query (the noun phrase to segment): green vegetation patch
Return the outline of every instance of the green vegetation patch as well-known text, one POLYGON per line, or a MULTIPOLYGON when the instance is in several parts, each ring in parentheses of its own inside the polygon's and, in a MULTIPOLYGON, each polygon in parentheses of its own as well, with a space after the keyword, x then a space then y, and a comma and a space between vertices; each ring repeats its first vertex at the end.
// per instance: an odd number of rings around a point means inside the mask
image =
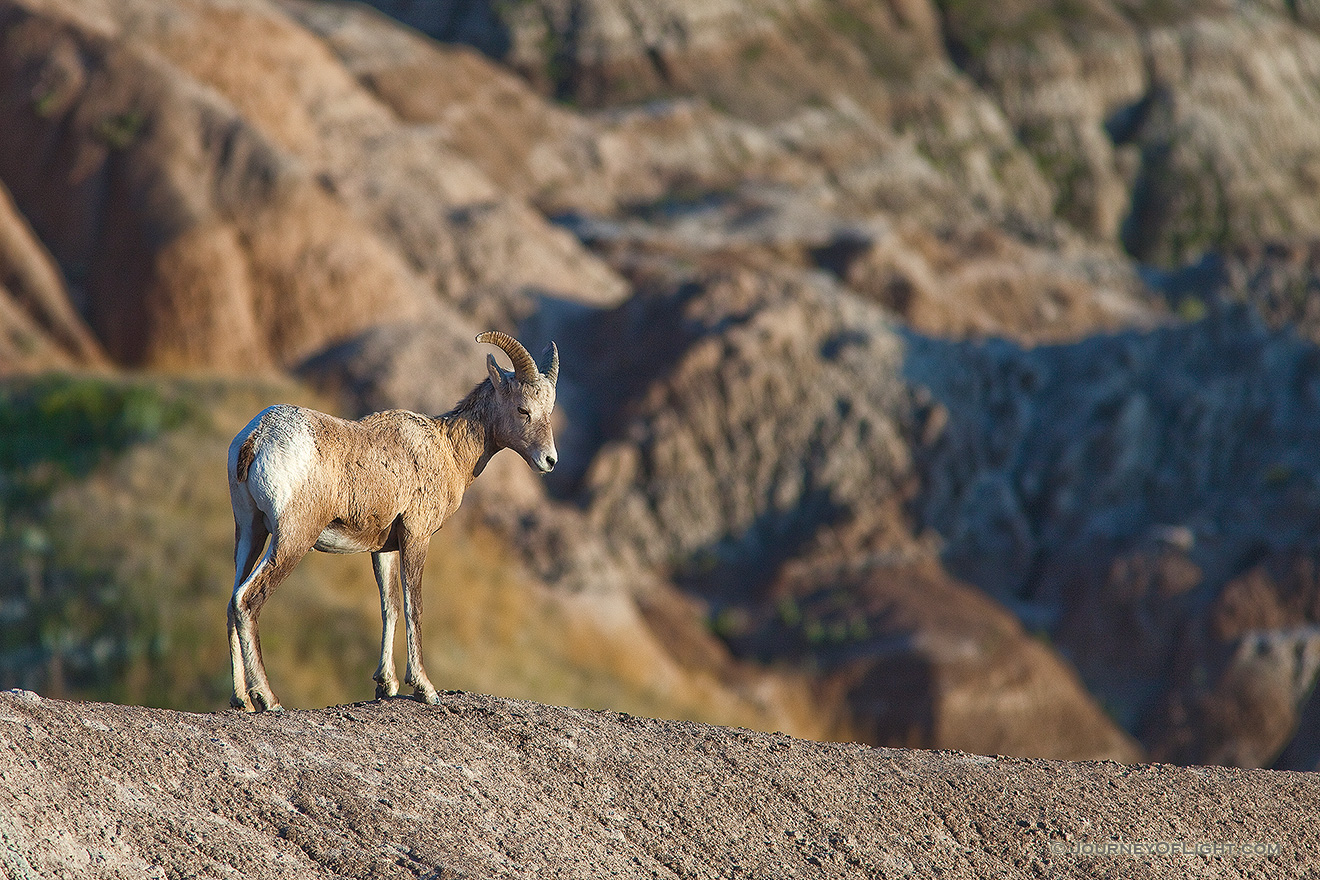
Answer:
POLYGON ((64 479, 85 476, 100 460, 135 443, 154 439, 163 432, 178 427, 188 419, 192 411, 184 400, 167 398, 154 386, 104 378, 51 375, 44 377, 14 381, 0 387, 0 493, 7 507, 36 504, 64 479))
POLYGON ((877 12, 868 3, 858 3, 853 0, 834 0, 825 6, 825 24, 831 31, 856 45, 866 59, 872 74, 882 79, 903 82, 909 80, 916 66, 913 47, 899 40, 897 34, 878 26, 873 17, 877 12))
POLYGON ((63 487, 86 476, 101 463, 134 444, 154 439, 190 419, 191 407, 182 399, 168 397, 152 385, 103 377, 52 375, 10 381, 0 386, 0 682, 35 687, 52 694, 95 692, 112 698, 120 695, 114 683, 124 681, 131 668, 148 663, 161 647, 153 616, 113 578, 107 566, 87 559, 68 544, 67 529, 52 515, 50 499, 63 487))
POLYGON ((977 0, 938 0, 948 39, 957 63, 979 65, 993 48, 1000 45, 1028 43, 1039 34, 1059 32, 1072 35, 1108 25, 1107 19, 1088 0, 1014 0, 1005 4, 982 3, 977 0))
POLYGON ((127 148, 139 137, 147 120, 146 114, 136 110, 129 110, 104 119, 96 126, 96 134, 104 143, 113 149, 120 150, 127 148))

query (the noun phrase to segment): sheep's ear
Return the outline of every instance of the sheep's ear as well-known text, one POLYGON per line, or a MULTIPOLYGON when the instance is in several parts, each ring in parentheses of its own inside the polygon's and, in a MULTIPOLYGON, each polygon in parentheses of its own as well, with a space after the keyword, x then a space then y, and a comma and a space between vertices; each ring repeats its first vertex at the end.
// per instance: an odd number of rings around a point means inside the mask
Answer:
POLYGON ((504 373, 497 363, 493 355, 488 353, 487 358, 487 363, 488 371, 492 385, 498 389, 502 388, 506 380, 504 373))
POLYGON ((557 348, 552 340, 547 346, 543 352, 541 362, 538 366, 539 370, 549 381, 552 386, 556 385, 559 369, 559 358, 557 348))

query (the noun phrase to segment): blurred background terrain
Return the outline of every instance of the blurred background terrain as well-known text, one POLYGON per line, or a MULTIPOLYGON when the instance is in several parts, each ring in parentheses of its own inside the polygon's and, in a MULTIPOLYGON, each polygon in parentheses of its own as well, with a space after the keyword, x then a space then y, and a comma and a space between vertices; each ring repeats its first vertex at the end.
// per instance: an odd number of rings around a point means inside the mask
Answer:
MULTIPOLYGON (((557 472, 541 480, 514 457, 498 456, 431 547, 424 647, 437 686, 874 743, 1033 756, 1316 768, 1320 758, 1320 348, 1320 4, 1197 0, 513 0, 0 0, 0 686, 206 711, 228 704, 224 609, 232 584, 232 526, 223 467, 228 439, 266 404, 291 401, 353 416, 393 406, 440 414, 485 375, 478 330, 513 332, 535 352, 552 337, 561 347, 557 472)), ((368 558, 311 556, 263 613, 263 643, 276 692, 291 707, 371 698, 379 618, 368 558)))

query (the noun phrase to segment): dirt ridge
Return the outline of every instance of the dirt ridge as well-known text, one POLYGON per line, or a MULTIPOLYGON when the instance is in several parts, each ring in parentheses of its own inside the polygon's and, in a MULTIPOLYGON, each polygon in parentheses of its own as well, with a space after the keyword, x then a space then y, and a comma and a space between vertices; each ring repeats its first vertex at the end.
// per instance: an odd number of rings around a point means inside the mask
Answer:
POLYGON ((259 716, 204 714, 45 699, 25 690, 0 693, 0 865, 9 876, 138 877, 449 877, 600 876, 707 877, 1094 876, 1116 870, 1124 877, 1300 876, 1317 870, 1320 830, 1304 819, 1320 807, 1320 778, 1312 773, 1013 759, 802 741, 784 735, 559 707, 450 691, 434 709, 403 699, 259 716), (1155 853, 1095 855, 1086 848, 1120 846, 1154 848, 1155 853), (1275 850, 1261 855, 1225 850, 1244 843, 1275 850), (1166 851, 1207 846, 1207 853, 1166 851))

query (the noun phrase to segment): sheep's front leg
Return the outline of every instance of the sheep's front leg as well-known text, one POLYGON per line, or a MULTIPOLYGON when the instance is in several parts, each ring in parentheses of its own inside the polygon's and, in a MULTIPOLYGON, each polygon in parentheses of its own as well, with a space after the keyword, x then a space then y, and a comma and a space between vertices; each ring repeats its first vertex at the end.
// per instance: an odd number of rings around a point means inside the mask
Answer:
POLYGON ((434 705, 439 703, 439 694, 429 680, 424 669, 420 640, 420 629, 422 578, 429 538, 408 534, 405 530, 400 538, 400 552, 402 559, 402 587, 408 658, 404 681, 414 688, 414 696, 417 700, 434 705))
POLYGON ((401 599, 398 577, 399 551, 372 552, 372 565, 380 593, 382 620, 382 636, 380 662, 373 678, 377 682, 376 699, 382 699, 397 695, 399 686, 394 663, 393 650, 395 631, 401 599))

